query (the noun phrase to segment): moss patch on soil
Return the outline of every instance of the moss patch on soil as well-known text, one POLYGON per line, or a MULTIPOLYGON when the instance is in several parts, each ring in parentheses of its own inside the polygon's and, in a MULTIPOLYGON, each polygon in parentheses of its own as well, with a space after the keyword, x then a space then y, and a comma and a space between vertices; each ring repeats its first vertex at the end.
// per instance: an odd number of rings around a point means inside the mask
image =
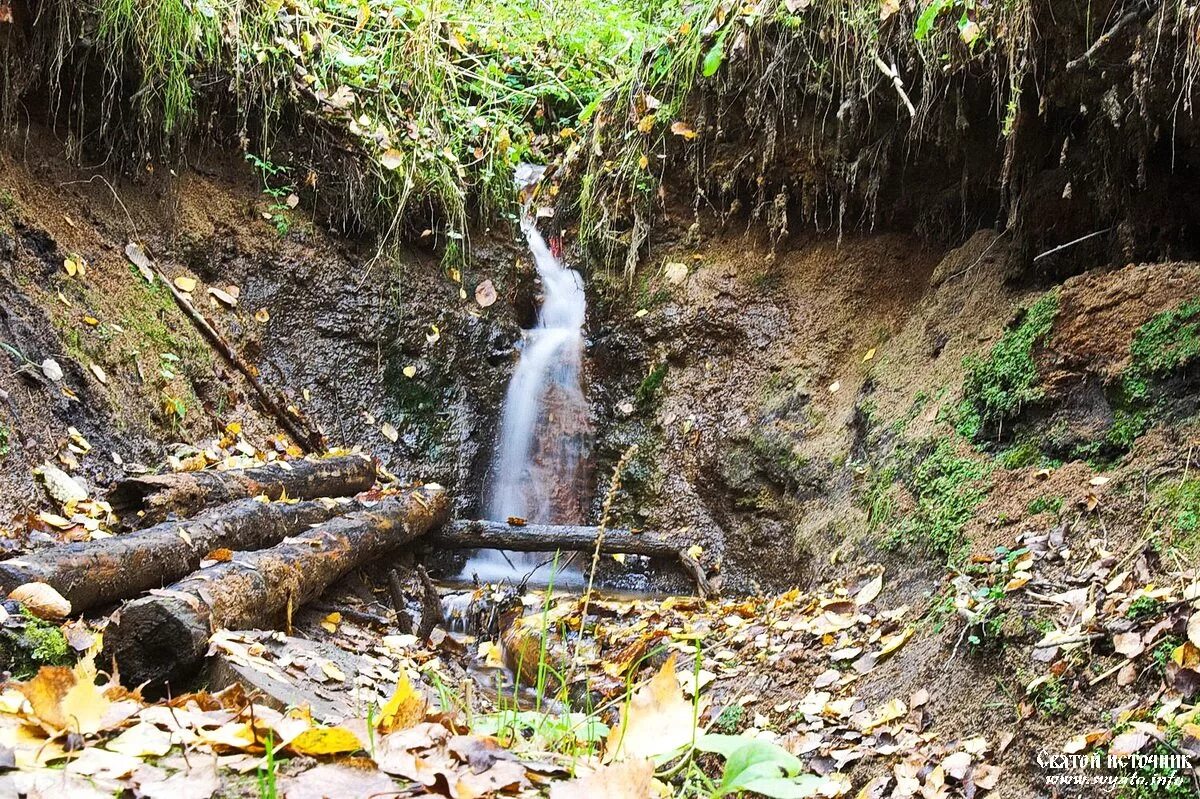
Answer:
POLYGON ((965 375, 962 401, 958 408, 956 427, 961 434, 970 439, 1003 435, 1006 426, 1015 420, 1025 406, 1041 399, 1045 394, 1039 383, 1034 351, 1048 337, 1059 309, 1058 293, 1053 291, 1046 294, 1021 313, 1017 320, 984 357, 969 356, 964 363, 965 375))

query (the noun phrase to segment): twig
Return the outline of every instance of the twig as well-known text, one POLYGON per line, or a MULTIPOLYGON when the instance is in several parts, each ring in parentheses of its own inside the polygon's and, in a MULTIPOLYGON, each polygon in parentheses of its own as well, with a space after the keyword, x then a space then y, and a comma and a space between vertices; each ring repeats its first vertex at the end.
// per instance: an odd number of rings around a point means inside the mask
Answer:
MULTIPOLYGON (((281 406, 274 396, 266 390, 256 377, 253 370, 212 325, 173 284, 164 274, 155 262, 150 260, 152 271, 166 287, 178 306, 230 365, 240 372, 257 395, 267 411, 272 414, 292 439, 307 453, 317 452, 324 449, 324 437, 318 430, 304 430, 293 413, 281 406)), ((142 243, 137 244, 149 260, 148 248, 142 243)))
POLYGON ((412 619, 407 611, 405 598, 398 573, 395 569, 390 569, 388 575, 388 586, 391 599, 396 615, 396 626, 404 633, 410 634, 413 632, 412 619))
POLYGON ((1122 17, 1107 31, 1103 34, 1080 56, 1067 63, 1064 72, 1068 74, 1079 69, 1086 64, 1102 49, 1108 44, 1127 26, 1154 11, 1156 7, 1152 6, 1146 9, 1131 11, 1122 17))
POLYGON ((916 117, 916 110, 905 90, 903 81, 899 74, 897 67, 894 65, 889 66, 879 55, 874 55, 874 62, 884 75, 891 79, 894 87, 896 91, 912 117, 916 117))
POLYGON ((1046 257, 1108 232, 1113 229, 1110 227, 1089 234, 1053 248, 1038 255, 1033 258, 1034 262, 1046 257))

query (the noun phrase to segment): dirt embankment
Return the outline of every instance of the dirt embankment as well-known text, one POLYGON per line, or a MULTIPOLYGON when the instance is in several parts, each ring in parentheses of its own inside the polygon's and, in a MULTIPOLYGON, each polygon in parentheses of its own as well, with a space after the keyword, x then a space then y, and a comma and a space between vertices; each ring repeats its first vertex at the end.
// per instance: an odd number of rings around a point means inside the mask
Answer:
POLYGON ((46 531, 33 517, 47 499, 32 469, 45 461, 63 465, 97 489, 131 471, 155 467, 220 438, 240 438, 257 452, 297 452, 297 446, 257 401, 245 380, 207 343, 160 282, 147 282, 124 254, 128 242, 139 241, 169 280, 182 279, 196 305, 284 405, 294 407, 336 447, 364 446, 401 479, 437 480, 450 487, 463 507, 470 507, 486 466, 493 422, 512 360, 516 328, 507 302, 485 311, 459 291, 490 277, 503 293, 515 284, 519 263, 505 240, 481 236, 473 267, 463 275, 443 269, 433 253, 403 248, 379 258, 372 244, 336 239, 317 229, 302 208, 271 207, 277 201, 257 192, 249 168, 211 155, 175 172, 122 181, 71 168, 60 148, 47 137, 40 149, 0 161, 3 206, 0 210, 0 391, 0 524, 18 538, 46 531), (41 366, 49 358, 62 368, 62 380, 51 380, 41 366), (72 443, 70 428, 76 429, 88 447, 72 443), (69 275, 66 261, 83 266, 69 275))

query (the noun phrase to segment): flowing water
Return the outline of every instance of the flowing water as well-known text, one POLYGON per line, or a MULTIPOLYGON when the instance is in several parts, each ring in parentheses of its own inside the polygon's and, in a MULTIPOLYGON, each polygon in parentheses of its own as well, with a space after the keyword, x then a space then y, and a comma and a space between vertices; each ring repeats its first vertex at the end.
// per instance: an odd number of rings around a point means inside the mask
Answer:
MULTIPOLYGON (((520 358, 507 389, 492 470, 493 480, 486 508, 487 517, 501 522, 515 517, 532 522, 555 524, 580 524, 583 519, 582 497, 586 496, 587 454, 590 432, 589 410, 581 384, 586 298, 582 277, 577 271, 567 268, 538 231, 535 218, 526 213, 521 224, 542 285, 543 297, 535 328, 523 332, 520 358)), ((535 582, 547 582, 553 559, 546 554, 481 551, 468 560, 463 576, 475 575, 483 581, 520 580, 536 569, 535 582)), ((554 578, 555 583, 571 582, 577 572, 567 569, 554 578)))

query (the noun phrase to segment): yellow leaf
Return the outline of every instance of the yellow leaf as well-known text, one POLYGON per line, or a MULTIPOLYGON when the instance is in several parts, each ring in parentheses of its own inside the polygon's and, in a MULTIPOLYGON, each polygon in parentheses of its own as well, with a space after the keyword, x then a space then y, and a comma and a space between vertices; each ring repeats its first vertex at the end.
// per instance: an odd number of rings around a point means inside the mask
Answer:
POLYGON ((290 742, 287 748, 300 755, 316 756, 342 754, 354 752, 364 748, 356 735, 349 730, 341 727, 315 727, 303 732, 290 742))
POLYGON ((383 153, 379 159, 382 166, 389 170, 396 170, 403 164, 404 160, 403 154, 398 150, 394 148, 390 148, 383 153))
POLYGON ((340 613, 335 611, 327 615, 321 622, 321 627, 330 633, 335 633, 342 620, 342 616, 340 613))
POLYGON ((417 370, 414 365, 408 365, 403 368, 403 373, 405 377, 410 378, 415 377, 417 370))
POLYGON ((322 661, 321 666, 322 670, 327 677, 338 682, 346 682, 346 675, 336 664, 331 661, 322 661))
POLYGON ((911 627, 907 627, 904 631, 888 638, 883 641, 879 656, 881 660, 885 657, 891 654, 901 647, 915 633, 915 628, 911 627))
POLYGON ((414 726, 424 718, 426 703, 425 699, 413 685, 405 674, 401 671, 394 693, 382 710, 376 727, 381 733, 386 734, 414 726))
POLYGON ((654 113, 648 113, 639 120, 637 127, 639 131, 644 134, 648 134, 652 131, 655 120, 655 117, 654 113))
POLYGON ((265 308, 261 308, 255 312, 254 317, 255 321, 261 323, 265 323, 269 321, 270 317, 269 311, 265 308))
POLYGON ((690 743, 695 735, 693 704, 686 699, 676 674, 674 653, 655 676, 635 693, 622 710, 620 722, 608 735, 605 762, 623 758, 652 758, 670 753, 690 743))
POLYGON ((178 276, 173 281, 174 285, 181 291, 187 293, 194 291, 197 285, 197 281, 193 278, 185 276, 178 276))
POLYGON ((872 347, 866 353, 863 358, 863 362, 867 362, 872 360, 875 356, 876 352, 876 348, 872 347))
POLYGON ((639 158, 638 164, 640 169, 647 169, 649 164, 649 159, 644 153, 639 158))
POLYGON ((672 123, 670 130, 673 134, 681 136, 688 140, 696 139, 698 135, 691 126, 684 122, 680 121, 676 121, 672 123))

